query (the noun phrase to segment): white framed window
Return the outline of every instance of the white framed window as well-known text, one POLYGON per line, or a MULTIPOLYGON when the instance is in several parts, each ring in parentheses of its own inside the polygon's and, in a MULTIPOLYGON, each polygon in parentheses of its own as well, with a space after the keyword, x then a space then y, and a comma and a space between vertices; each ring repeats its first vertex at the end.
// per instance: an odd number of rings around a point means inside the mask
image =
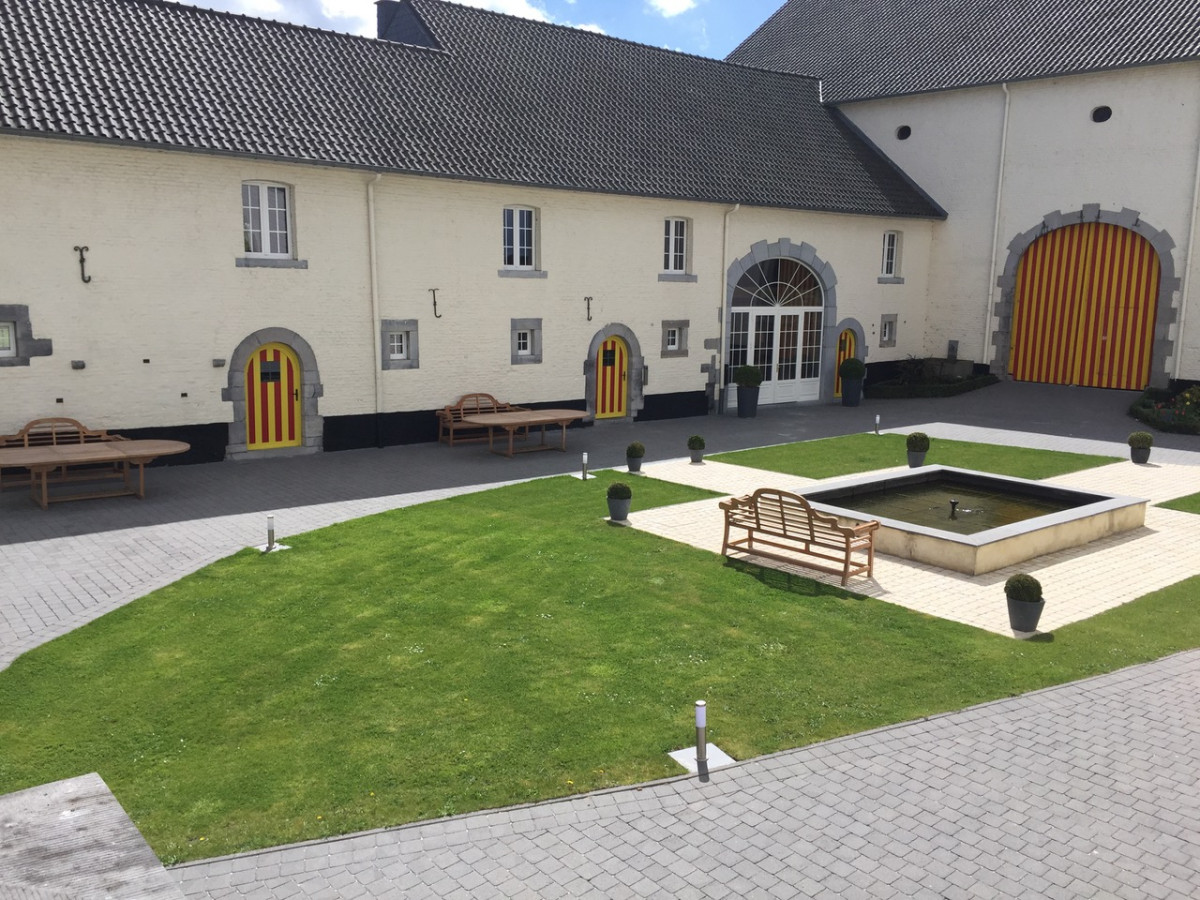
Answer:
POLYGON ((681 218, 666 218, 664 225, 663 273, 684 274, 688 272, 688 220, 681 218))
POLYGON ((690 320, 666 320, 662 322, 661 358, 685 357, 688 355, 688 331, 690 324, 690 320))
POLYGON ((896 347, 896 333, 898 314, 885 314, 881 316, 879 336, 879 347, 896 347))
POLYGON ((283 185, 265 182, 243 182, 242 189, 244 251, 248 256, 281 259, 293 258, 292 217, 289 188, 283 185))
POLYGON ((882 254, 880 276, 886 278, 899 278, 901 273, 901 251, 902 247, 901 232, 897 231, 885 231, 883 237, 882 254))
POLYGON ((403 331, 395 331, 387 333, 388 345, 388 358, 391 360, 407 360, 410 343, 409 332, 403 331))
POLYGON ((418 320, 384 319, 381 323, 380 330, 381 352, 381 368, 387 370, 419 368, 418 320))
POLYGON ((542 360, 542 318, 525 318, 519 319, 513 318, 510 325, 511 365, 541 364, 542 360))
POLYGON ((8 321, 4 322, 0 322, 0 357, 15 357, 17 353, 16 342, 16 329, 15 322, 8 321))
POLYGON ((503 252, 503 266, 507 269, 536 269, 536 216, 534 208, 520 207, 505 207, 503 211, 502 230, 503 252))

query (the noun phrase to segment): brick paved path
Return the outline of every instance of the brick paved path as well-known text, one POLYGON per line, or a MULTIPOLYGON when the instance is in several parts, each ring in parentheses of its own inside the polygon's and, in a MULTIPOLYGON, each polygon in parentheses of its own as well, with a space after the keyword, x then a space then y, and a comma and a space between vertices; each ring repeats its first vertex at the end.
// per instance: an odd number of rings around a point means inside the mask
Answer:
POLYGON ((554 802, 461 817, 177 867, 172 870, 189 899, 516 897, 630 898, 1063 897, 1159 898, 1200 896, 1200 652, 1194 651, 1105 676, 759 759, 714 772, 706 784, 693 776, 554 802))

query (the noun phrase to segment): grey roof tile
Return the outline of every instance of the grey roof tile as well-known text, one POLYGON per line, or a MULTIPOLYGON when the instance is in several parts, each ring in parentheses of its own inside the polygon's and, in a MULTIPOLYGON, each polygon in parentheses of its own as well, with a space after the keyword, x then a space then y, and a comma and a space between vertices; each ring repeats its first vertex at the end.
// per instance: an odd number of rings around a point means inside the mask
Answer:
POLYGON ((842 102, 1136 66, 1200 59, 1200 13, 1194 0, 896 0, 790 0, 727 57, 732 62, 824 77, 826 101, 842 102))
POLYGON ((685 55, 576 30, 433 0, 386 0, 379 18, 386 31, 417 44, 363 38, 152 0, 0 0, 0 131, 111 141, 577 190, 879 215, 941 216, 941 210, 835 112, 821 105, 815 80, 685 55))

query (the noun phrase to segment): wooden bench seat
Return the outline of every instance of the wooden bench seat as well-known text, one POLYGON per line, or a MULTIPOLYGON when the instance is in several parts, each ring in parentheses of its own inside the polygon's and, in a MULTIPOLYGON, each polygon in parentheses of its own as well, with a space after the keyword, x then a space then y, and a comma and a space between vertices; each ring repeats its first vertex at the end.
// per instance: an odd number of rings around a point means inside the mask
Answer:
MULTIPOLYGON (((470 393, 464 395, 455 402, 437 411, 439 427, 439 442, 453 446, 458 443, 485 441, 489 439, 490 428, 464 422, 464 418, 481 414, 517 411, 526 411, 526 408, 499 401, 488 393, 470 393)), ((523 428, 517 436, 523 440, 526 436, 527 430, 523 428)))
MULTIPOLYGON (((63 417, 51 417, 32 420, 14 435, 0 435, 0 448, 62 446, 127 440, 123 436, 110 434, 105 429, 90 429, 75 419, 63 417)), ((123 477, 120 465, 102 465, 97 467, 77 468, 70 473, 65 465, 57 470, 49 480, 54 482, 77 481, 123 477)), ((0 490, 31 486, 31 476, 27 471, 19 470, 15 476, 11 473, 0 481, 0 490)))
POLYGON ((726 513, 722 554, 727 555, 732 550, 840 575, 844 587, 852 575, 865 574, 869 577, 873 574, 874 534, 881 524, 874 520, 854 526, 840 524, 836 516, 815 510, 803 496, 777 489, 762 487, 751 494, 722 501, 719 507, 726 513), (740 537, 733 536, 739 531, 745 534, 740 537))

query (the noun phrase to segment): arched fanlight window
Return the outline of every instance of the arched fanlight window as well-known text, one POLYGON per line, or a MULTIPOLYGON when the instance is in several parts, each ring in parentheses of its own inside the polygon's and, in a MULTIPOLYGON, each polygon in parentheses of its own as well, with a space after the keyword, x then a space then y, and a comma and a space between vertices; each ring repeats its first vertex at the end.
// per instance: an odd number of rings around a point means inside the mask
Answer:
POLYGON ((821 286, 812 270, 798 261, 788 258, 773 258, 756 264, 742 275, 733 291, 732 305, 738 306, 775 307, 790 306, 823 306, 823 296, 821 286))

